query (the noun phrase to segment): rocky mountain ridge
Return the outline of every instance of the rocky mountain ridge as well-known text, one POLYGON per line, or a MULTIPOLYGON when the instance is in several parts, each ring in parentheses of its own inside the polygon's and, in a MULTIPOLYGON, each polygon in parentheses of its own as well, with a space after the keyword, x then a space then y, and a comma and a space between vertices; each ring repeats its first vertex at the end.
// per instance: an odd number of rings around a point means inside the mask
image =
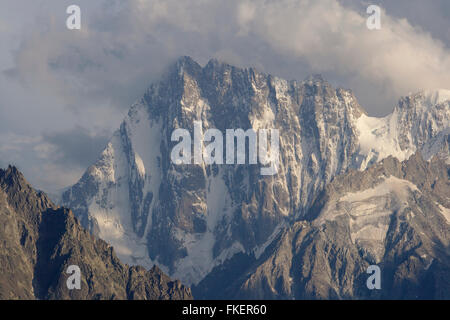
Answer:
POLYGON ((173 281, 156 266, 148 271, 138 266, 129 266, 120 262, 111 246, 102 240, 96 238, 83 228, 69 209, 55 206, 44 193, 33 189, 17 169, 11 166, 5 170, 0 170, 0 299, 173 299, 192 299, 191 291, 178 281, 173 281), (67 270, 70 265, 79 266, 81 273, 81 288, 69 290, 66 284, 68 277, 67 270))
POLYGON ((450 283, 448 279, 450 272, 450 166, 437 157, 428 162, 418 153, 402 162, 390 156, 362 172, 354 170, 335 178, 316 199, 305 220, 295 222, 277 237, 258 260, 242 257, 237 261, 218 267, 193 289, 199 298, 270 299, 450 299, 450 283), (378 265, 381 271, 381 290, 369 290, 365 282, 369 276, 366 271, 369 265, 378 265), (241 268, 233 268, 233 264, 239 264, 241 268), (221 281, 225 277, 229 281, 221 281))

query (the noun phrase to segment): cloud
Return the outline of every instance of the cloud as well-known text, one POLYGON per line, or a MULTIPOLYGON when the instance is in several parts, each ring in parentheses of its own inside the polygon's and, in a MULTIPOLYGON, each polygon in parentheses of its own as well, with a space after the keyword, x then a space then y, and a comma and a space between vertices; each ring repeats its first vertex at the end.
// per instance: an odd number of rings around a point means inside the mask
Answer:
POLYGON ((205 1, 201 0, 185 1, 165 0, 161 1, 149 1, 113 2, 91 16, 92 20, 84 22, 81 32, 68 31, 63 26, 50 24, 45 28, 37 29, 24 40, 16 56, 16 73, 24 83, 43 84, 43 90, 51 88, 53 94, 62 96, 65 102, 77 103, 80 96, 88 98, 90 102, 107 101, 111 107, 125 108, 142 93, 151 81, 157 79, 167 63, 181 55, 190 55, 204 63, 211 57, 218 57, 243 66, 252 65, 281 76, 303 79, 308 73, 323 73, 344 86, 352 87, 373 114, 389 113, 393 106, 393 101, 403 94, 423 88, 450 86, 450 52, 446 46, 418 27, 414 27, 406 20, 392 17, 384 10, 382 16, 382 30, 370 31, 365 27, 366 13, 345 7, 335 0, 312 1, 308 0, 254 1, 205 1), (375 101, 364 99, 371 94, 379 98, 375 101), (281 58, 286 67, 280 67, 281 58))
POLYGON ((355 89, 358 96, 369 105, 369 112, 377 114, 389 112, 392 108, 387 99, 425 88, 450 87, 450 50, 440 41, 435 39, 418 27, 414 27, 405 19, 396 19, 389 16, 388 12, 382 10, 382 30, 370 31, 365 27, 366 17, 355 11, 351 10, 332 0, 326 1, 288 1, 266 2, 266 5, 258 6, 251 21, 246 21, 245 26, 287 56, 303 58, 315 72, 332 74, 355 89), (372 94, 379 97, 369 102, 364 99, 372 94))
POLYGON ((79 179, 84 171, 89 165, 93 164, 105 146, 111 135, 109 132, 94 133, 82 127, 76 127, 68 130, 45 132, 40 136, 33 137, 25 135, 12 134, 12 133, 0 135, 0 167, 3 168, 10 164, 17 166, 33 184, 37 188, 45 189, 53 192, 66 186, 79 179))
POLYGON ((450 47, 450 2, 447 0, 433 0, 433 2, 420 0, 399 0, 395 1, 387 0, 378 0, 381 6, 385 8, 387 12, 394 17, 407 19, 412 25, 421 27, 431 33, 432 36, 436 38, 441 39, 450 47))
POLYGON ((63 132, 59 132, 43 133, 43 143, 38 145, 35 151, 44 156, 50 158, 52 162, 59 165, 84 169, 93 164, 101 152, 105 147, 111 135, 107 133, 97 134, 92 134, 88 130, 81 127, 77 127, 63 132))
MULTIPOLYGON (((87 165, 91 152, 84 147, 91 144, 96 151, 105 138, 105 133, 116 129, 130 104, 139 98, 149 84, 159 78, 167 65, 179 56, 189 55, 202 64, 214 57, 242 67, 250 66, 285 78, 302 80, 309 74, 322 73, 325 78, 335 85, 352 89, 365 109, 372 115, 383 115, 391 111, 400 96, 424 88, 442 87, 450 89, 450 21, 447 1, 372 1, 383 6, 381 31, 370 31, 365 27, 367 1, 307 0, 264 0, 260 1, 240 0, 216 1, 194 0, 78 1, 82 15, 81 31, 67 30, 65 26, 66 8, 71 1, 50 1, 26 4, 9 0, 6 12, 14 13, 0 18, 2 28, 1 43, 7 49, 0 51, 0 135, 7 136, 13 134, 41 139, 38 147, 31 148, 33 155, 20 143, 16 155, 25 166, 46 165, 50 172, 65 162, 73 167, 87 165), (44 159, 37 156, 52 152, 56 159, 44 159), (85 133, 80 128, 90 128, 85 133)), ((35 179, 50 184, 49 177, 40 177, 37 169, 35 179)), ((60 183, 76 176, 72 172, 67 179, 55 178, 60 183)), ((7 160, 14 159, 12 155, 0 153, 7 160)))

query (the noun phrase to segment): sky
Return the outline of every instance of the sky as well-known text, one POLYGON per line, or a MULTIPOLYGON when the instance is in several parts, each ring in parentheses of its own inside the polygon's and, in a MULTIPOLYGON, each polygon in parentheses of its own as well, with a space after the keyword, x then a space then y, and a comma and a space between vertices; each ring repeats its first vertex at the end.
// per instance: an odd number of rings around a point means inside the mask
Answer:
POLYGON ((151 83, 157 81, 166 66, 181 56, 187 55, 203 65, 213 58, 241 67, 251 67, 287 79, 303 80, 312 74, 320 74, 334 86, 352 89, 360 103, 371 116, 383 116, 391 112, 400 97, 423 89, 450 88, 450 0, 372 0, 268 0, 264 1, 236 0, 219 1, 207 0, 139 0, 129 1, 107 0, 0 0, 0 167, 15 164, 35 187, 50 192, 55 192, 76 182, 89 165, 94 162, 126 114, 130 105, 139 98, 151 83), (81 7, 81 30, 69 30, 66 26, 66 8, 73 3, 81 7), (365 24, 368 17, 366 10, 369 5, 381 6, 381 29, 369 30, 365 24))

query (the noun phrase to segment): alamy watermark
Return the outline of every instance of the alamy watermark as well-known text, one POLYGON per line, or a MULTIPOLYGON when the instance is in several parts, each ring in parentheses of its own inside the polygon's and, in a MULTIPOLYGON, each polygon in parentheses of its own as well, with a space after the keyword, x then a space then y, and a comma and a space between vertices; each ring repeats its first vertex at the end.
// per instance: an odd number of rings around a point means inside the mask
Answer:
POLYGON ((192 150, 192 139, 188 129, 179 128, 174 130, 171 136, 171 141, 180 141, 173 148, 171 152, 171 158, 172 162, 178 165, 183 164, 200 164, 203 162, 206 164, 246 164, 246 140, 248 140, 248 164, 260 164, 268 167, 261 167, 260 171, 261 175, 273 175, 278 172, 279 164, 279 131, 276 129, 259 129, 258 132, 252 129, 245 130, 241 129, 226 129, 225 138, 226 142, 225 147, 226 156, 224 161, 223 152, 223 134, 220 130, 211 128, 206 130, 203 134, 202 121, 194 121, 194 132, 193 153, 192 150), (268 145, 268 134, 270 130, 270 145, 268 145), (235 149, 235 140, 238 142, 235 149), (205 142, 210 142, 205 147, 205 142))
POLYGON ((381 9, 379 6, 375 5, 370 5, 369 7, 368 5, 366 12, 370 15, 366 21, 366 25, 369 30, 380 30, 381 28, 381 9))
POLYGON ((66 12, 66 13, 71 15, 66 19, 66 27, 70 30, 80 30, 81 28, 81 10, 79 6, 77 5, 71 5, 67 7, 66 12))
MULTIPOLYGON (((66 20, 66 27, 70 30, 81 30, 81 8, 77 5, 71 5, 66 8, 66 13, 70 15, 68 17, 66 20)), ((366 12, 369 16, 366 21, 366 25, 369 30, 381 30, 381 8, 377 5, 369 5, 366 10, 366 12)))
POLYGON ((379 266, 375 265, 370 265, 367 269, 367 273, 372 275, 367 278, 366 285, 369 290, 373 290, 375 289, 380 290, 381 288, 381 270, 379 266))
POLYGON ((67 268, 66 273, 70 275, 66 281, 66 285, 69 290, 77 289, 81 289, 81 271, 78 265, 71 265, 67 268))

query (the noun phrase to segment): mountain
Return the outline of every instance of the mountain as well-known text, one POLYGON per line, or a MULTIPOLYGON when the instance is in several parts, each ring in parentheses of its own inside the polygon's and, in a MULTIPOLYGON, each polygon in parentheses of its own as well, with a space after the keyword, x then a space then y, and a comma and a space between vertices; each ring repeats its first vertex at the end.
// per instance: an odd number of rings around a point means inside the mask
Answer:
POLYGON ((225 277, 230 278, 230 274, 236 274, 236 270, 227 265, 212 271, 194 290, 199 298, 270 299, 450 299, 450 184, 450 166, 437 157, 428 162, 418 153, 401 162, 391 156, 363 171, 351 170, 333 179, 315 200, 305 219, 296 222, 277 237, 266 251, 258 260, 242 264, 234 281, 220 281, 225 277), (369 265, 378 265, 381 271, 381 290, 369 290, 365 283, 369 276, 366 272, 369 265))
POLYGON ((0 170, 0 299, 192 299, 191 291, 178 281, 173 281, 156 266, 147 272, 143 267, 123 265, 119 260, 112 247, 102 240, 96 238, 83 228, 70 210, 55 206, 43 192, 34 190, 16 168, 11 166, 5 170, 0 170), (69 290, 66 283, 70 275, 66 272, 71 265, 79 266, 81 274, 81 288, 69 290))
POLYGON ((164 271, 190 285, 199 285, 214 270, 227 266, 231 269, 257 261, 273 241, 300 220, 304 220, 317 197, 334 178, 352 169, 362 171, 391 156, 402 162, 417 152, 422 152, 428 161, 435 155, 449 162, 448 152, 450 113, 449 92, 445 90, 425 91, 402 98, 391 114, 382 118, 369 117, 350 90, 336 89, 319 76, 312 76, 303 81, 288 81, 247 68, 238 68, 212 59, 203 68, 189 57, 183 57, 170 67, 161 79, 150 86, 142 98, 136 102, 95 163, 89 167, 79 181, 62 194, 62 204, 71 208, 86 228, 113 246, 121 259, 130 264, 157 265, 164 271), (203 132, 214 127, 224 134, 227 129, 279 129, 279 163, 275 175, 261 175, 261 164, 176 164, 171 161, 171 151, 177 142, 170 141, 174 129, 185 128, 193 135, 195 121, 201 121, 203 132))

